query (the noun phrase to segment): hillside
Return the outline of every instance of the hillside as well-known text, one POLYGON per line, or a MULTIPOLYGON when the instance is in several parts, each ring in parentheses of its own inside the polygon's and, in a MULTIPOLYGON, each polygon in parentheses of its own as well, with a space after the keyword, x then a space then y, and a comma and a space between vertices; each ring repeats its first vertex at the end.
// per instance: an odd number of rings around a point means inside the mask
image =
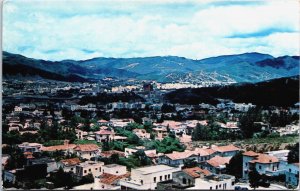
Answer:
POLYGON ((204 88, 188 89, 180 89, 166 94, 165 99, 172 103, 189 104, 195 104, 206 103, 215 104, 219 103, 218 98, 223 99, 230 99, 237 103, 252 103, 256 105, 267 106, 290 106, 298 102, 299 102, 299 76, 293 76, 295 77, 281 78, 263 82, 255 83, 243 83, 226 86, 208 87, 204 88))
MULTIPOLYGON (((123 79, 130 78, 136 78, 142 80, 155 80, 161 82, 187 81, 196 83, 205 82, 213 82, 218 84, 220 82, 257 82, 277 78, 298 75, 299 67, 299 56, 287 56, 275 58, 271 55, 258 53, 250 53, 213 57, 200 60, 186 59, 188 58, 173 56, 161 56, 133 58, 95 58, 87 60, 73 61, 75 60, 52 61, 48 61, 30 58, 25 57, 21 55, 3 52, 3 65, 8 66, 3 69, 4 75, 16 75, 10 70, 6 70, 7 67, 26 66, 52 73, 52 76, 56 79, 55 74, 65 77, 69 75, 77 76, 83 79, 93 79, 98 80, 107 77, 115 77, 123 79)), ((25 75, 23 71, 19 71, 19 74, 25 75)))

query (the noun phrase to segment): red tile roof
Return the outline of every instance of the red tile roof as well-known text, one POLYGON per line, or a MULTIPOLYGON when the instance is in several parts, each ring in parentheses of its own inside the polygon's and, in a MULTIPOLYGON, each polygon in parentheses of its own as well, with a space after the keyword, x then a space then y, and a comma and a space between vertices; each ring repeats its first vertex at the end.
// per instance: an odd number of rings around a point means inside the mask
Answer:
POLYGON ((279 162, 278 158, 277 157, 266 154, 264 154, 258 153, 258 156, 254 157, 254 159, 249 162, 252 163, 262 163, 266 164, 271 163, 275 163, 279 162))
POLYGON ((127 173, 123 175, 116 175, 105 173, 103 173, 100 177, 100 182, 105 184, 112 185, 116 181, 121 179, 130 177, 130 172, 127 173))
POLYGON ((187 150, 183 152, 174 152, 170 154, 165 154, 165 156, 166 156, 172 160, 176 160, 185 159, 189 157, 195 153, 192 151, 187 150))
POLYGON ((248 152, 244 152, 243 155, 246 156, 254 157, 260 155, 258 153, 251 151, 246 151, 248 152))
POLYGON ((211 172, 205 169, 202 169, 198 167, 192 167, 194 168, 189 168, 183 169, 183 173, 184 172, 194 178, 197 178, 201 176, 201 174, 205 175, 206 176, 211 174, 211 172))
POLYGON ((223 152, 238 151, 242 149, 236 147, 233 145, 227 145, 225 146, 221 146, 213 147, 212 149, 218 152, 223 152))
POLYGON ((207 163, 214 167, 220 167, 218 166, 223 165, 228 164, 231 158, 232 157, 224 157, 216 156, 206 161, 207 163))
POLYGON ((111 131, 106 130, 102 129, 99 131, 95 132, 95 134, 106 135, 110 135, 114 133, 111 131))
POLYGON ((81 162, 79 158, 69 158, 71 159, 67 159, 61 160, 62 163, 67 166, 71 166, 79 164, 81 162))
POLYGON ((74 150, 79 151, 95 151, 99 149, 99 148, 100 147, 95 144, 80 144, 82 145, 77 145, 74 149, 74 150))
POLYGON ((114 154, 118 154, 119 156, 124 157, 125 155, 125 153, 120 151, 115 150, 112 150, 108 151, 102 151, 100 154, 101 157, 109 158, 110 156, 114 154))
POLYGON ((51 152, 55 151, 66 150, 73 149, 77 146, 74 144, 66 144, 64 145, 58 145, 46 147, 42 147, 41 150, 43 151, 47 151, 51 152))

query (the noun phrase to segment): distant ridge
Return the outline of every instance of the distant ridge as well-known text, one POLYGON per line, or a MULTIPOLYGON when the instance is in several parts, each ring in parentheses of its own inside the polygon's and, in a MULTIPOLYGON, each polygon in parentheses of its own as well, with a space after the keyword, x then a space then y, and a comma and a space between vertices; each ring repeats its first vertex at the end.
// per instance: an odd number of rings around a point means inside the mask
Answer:
MULTIPOLYGON (((25 66, 37 69, 35 71, 40 74, 48 71, 48 75, 44 74, 40 77, 47 78, 55 78, 63 80, 69 76, 73 76, 77 80, 81 81, 93 79, 98 80, 109 76, 124 79, 131 78, 135 78, 143 80, 155 80, 161 82, 188 81, 192 79, 197 82, 205 81, 209 81, 217 83, 226 81, 235 82, 257 82, 271 79, 296 75, 299 73, 299 56, 287 56, 275 58, 271 55, 258 53, 256 52, 232 55, 226 55, 196 60, 174 56, 161 56, 130 58, 104 58, 102 57, 77 61, 73 60, 51 61, 30 58, 20 55, 10 53, 3 51, 3 63, 4 67, 3 72, 4 76, 17 74, 16 72, 11 70, 13 66, 23 67, 25 66)), ((22 75, 35 75, 31 72, 18 70, 18 74, 22 75)))

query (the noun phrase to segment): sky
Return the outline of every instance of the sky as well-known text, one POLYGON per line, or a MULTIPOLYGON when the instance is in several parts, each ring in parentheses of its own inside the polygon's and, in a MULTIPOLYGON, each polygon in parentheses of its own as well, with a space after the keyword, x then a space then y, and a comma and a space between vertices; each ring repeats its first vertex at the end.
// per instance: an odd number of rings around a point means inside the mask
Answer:
POLYGON ((49 60, 63 60, 67 59, 82 60, 98 57, 116 57, 120 58, 158 56, 180 56, 193 59, 200 59, 214 56, 255 52, 270 54, 274 56, 293 55, 299 55, 300 40, 299 35, 299 0, 287 0, 249 1, 245 0, 225 1, 170 0, 158 1, 133 0, 129 1, 123 0, 17 0, 5 0, 3 6, 3 50, 33 58, 49 60))

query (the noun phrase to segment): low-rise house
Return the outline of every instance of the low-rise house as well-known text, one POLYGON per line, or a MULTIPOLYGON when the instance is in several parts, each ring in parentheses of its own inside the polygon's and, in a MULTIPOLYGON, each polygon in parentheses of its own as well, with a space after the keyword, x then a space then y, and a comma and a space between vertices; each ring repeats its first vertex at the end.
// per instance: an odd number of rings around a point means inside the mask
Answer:
POLYGON ((146 133, 148 132, 144 129, 133 129, 133 133, 137 135, 140 139, 150 139, 150 133, 146 133))
POLYGON ((280 169, 279 168, 279 161, 277 157, 265 154, 257 153, 256 153, 252 151, 248 151, 244 153, 243 154, 243 178, 248 179, 249 172, 253 169, 255 168, 256 169, 258 173, 263 174, 270 176, 275 176, 280 174, 284 174, 285 171, 280 169))
POLYGON ((186 150, 183 152, 179 152, 175 151, 169 154, 165 154, 159 157, 158 162, 158 164, 164 164, 174 166, 181 166, 183 165, 185 160, 190 159, 188 160, 193 160, 197 162, 202 162, 207 160, 215 156, 216 155, 216 151, 213 150, 208 148, 196 148, 194 151, 186 150))
POLYGON ((157 127, 152 129, 155 135, 155 138, 158 140, 163 140, 167 135, 168 137, 168 133, 166 127, 157 127))
POLYGON ((23 152, 29 152, 33 153, 36 152, 40 152, 41 147, 42 149, 42 144, 37 143, 33 143, 23 142, 23 143, 18 145, 18 146, 22 151, 23 152))
POLYGON ((173 179, 172 178, 172 173, 181 170, 178 168, 172 167, 165 165, 157 165, 153 166, 150 166, 133 169, 132 168, 130 179, 120 180, 121 189, 133 189, 140 190, 157 189, 157 183, 160 182, 173 179))
POLYGON ((83 140, 84 139, 88 136, 88 132, 87 131, 83 131, 79 129, 74 130, 76 131, 76 135, 77 139, 83 140))
POLYGON ((101 152, 101 151, 100 147, 95 144, 79 144, 81 145, 77 145, 74 149, 75 153, 81 158, 90 160, 93 157, 97 156, 97 154, 101 152))
POLYGON ((218 174, 219 174, 223 173, 226 167, 226 164, 229 164, 229 162, 231 158, 232 157, 226 157, 216 156, 206 161, 205 163, 201 164, 202 168, 204 168, 208 170, 213 173, 218 174))
POLYGON ((238 153, 241 149, 237 147, 236 147, 233 145, 228 145, 224 146, 215 146, 211 148, 216 151, 216 155, 217 155, 224 157, 231 157, 238 153))
POLYGON ((120 190, 121 188, 120 183, 119 185, 120 180, 125 179, 130 177, 130 173, 128 171, 128 173, 121 175, 110 174, 108 173, 104 173, 99 177, 100 179, 99 183, 97 185, 96 189, 111 190, 120 190))
POLYGON ((102 152, 98 155, 103 158, 109 158, 114 154, 120 155, 118 156, 121 157, 125 157, 125 153, 121 151, 114 150, 110 150, 108 151, 100 151, 102 152))
POLYGON ((295 188, 298 187, 299 181, 299 163, 291 163, 293 164, 288 164, 286 167, 285 178, 286 178, 285 182, 287 187, 291 187, 295 188))
POLYGON ((133 154, 139 150, 140 150, 144 151, 146 155, 152 155, 150 154, 156 155, 156 150, 154 149, 149 149, 149 150, 147 149, 143 146, 137 146, 139 147, 131 148, 125 148, 125 157, 127 157, 133 154))
POLYGON ((65 172, 71 172, 76 173, 76 165, 80 164, 81 162, 79 158, 71 158, 69 159, 65 159, 58 162, 58 168, 62 168, 64 171, 65 172))
POLYGON ((104 165, 102 168, 102 173, 105 173, 115 175, 125 175, 127 173, 126 166, 115 164, 110 164, 108 165, 104 165))
POLYGON ((163 190, 182 189, 180 190, 195 186, 195 181, 196 179, 201 177, 202 178, 211 174, 208 170, 199 168, 200 167, 195 167, 191 168, 186 168, 180 171, 174 172, 173 172, 172 176, 172 180, 162 181, 164 182, 159 182, 157 185, 157 189, 159 190, 163 190))
POLYGON ((102 174, 102 168, 104 165, 104 163, 103 162, 99 162, 88 161, 81 163, 77 165, 76 166, 76 175, 80 178, 84 177, 82 176, 87 176, 88 174, 92 174, 94 176, 98 176, 102 174))
POLYGON ((106 130, 102 129, 102 130, 95 132, 96 137, 96 141, 99 142, 104 142, 108 141, 108 142, 112 141, 115 134, 113 131, 106 130))
POLYGON ((217 174, 211 174, 213 175, 204 176, 203 178, 199 177, 200 178, 195 179, 195 186, 193 187, 188 188, 188 190, 198 189, 213 190, 233 190, 234 188, 235 181, 235 177, 230 175, 225 174, 221 174, 215 175, 217 174))
POLYGON ((65 154, 72 153, 74 152, 74 148, 77 146, 74 144, 69 144, 68 141, 65 141, 63 145, 58 145, 50 146, 46 147, 44 146, 39 150, 46 152, 48 152, 63 151, 65 154))

